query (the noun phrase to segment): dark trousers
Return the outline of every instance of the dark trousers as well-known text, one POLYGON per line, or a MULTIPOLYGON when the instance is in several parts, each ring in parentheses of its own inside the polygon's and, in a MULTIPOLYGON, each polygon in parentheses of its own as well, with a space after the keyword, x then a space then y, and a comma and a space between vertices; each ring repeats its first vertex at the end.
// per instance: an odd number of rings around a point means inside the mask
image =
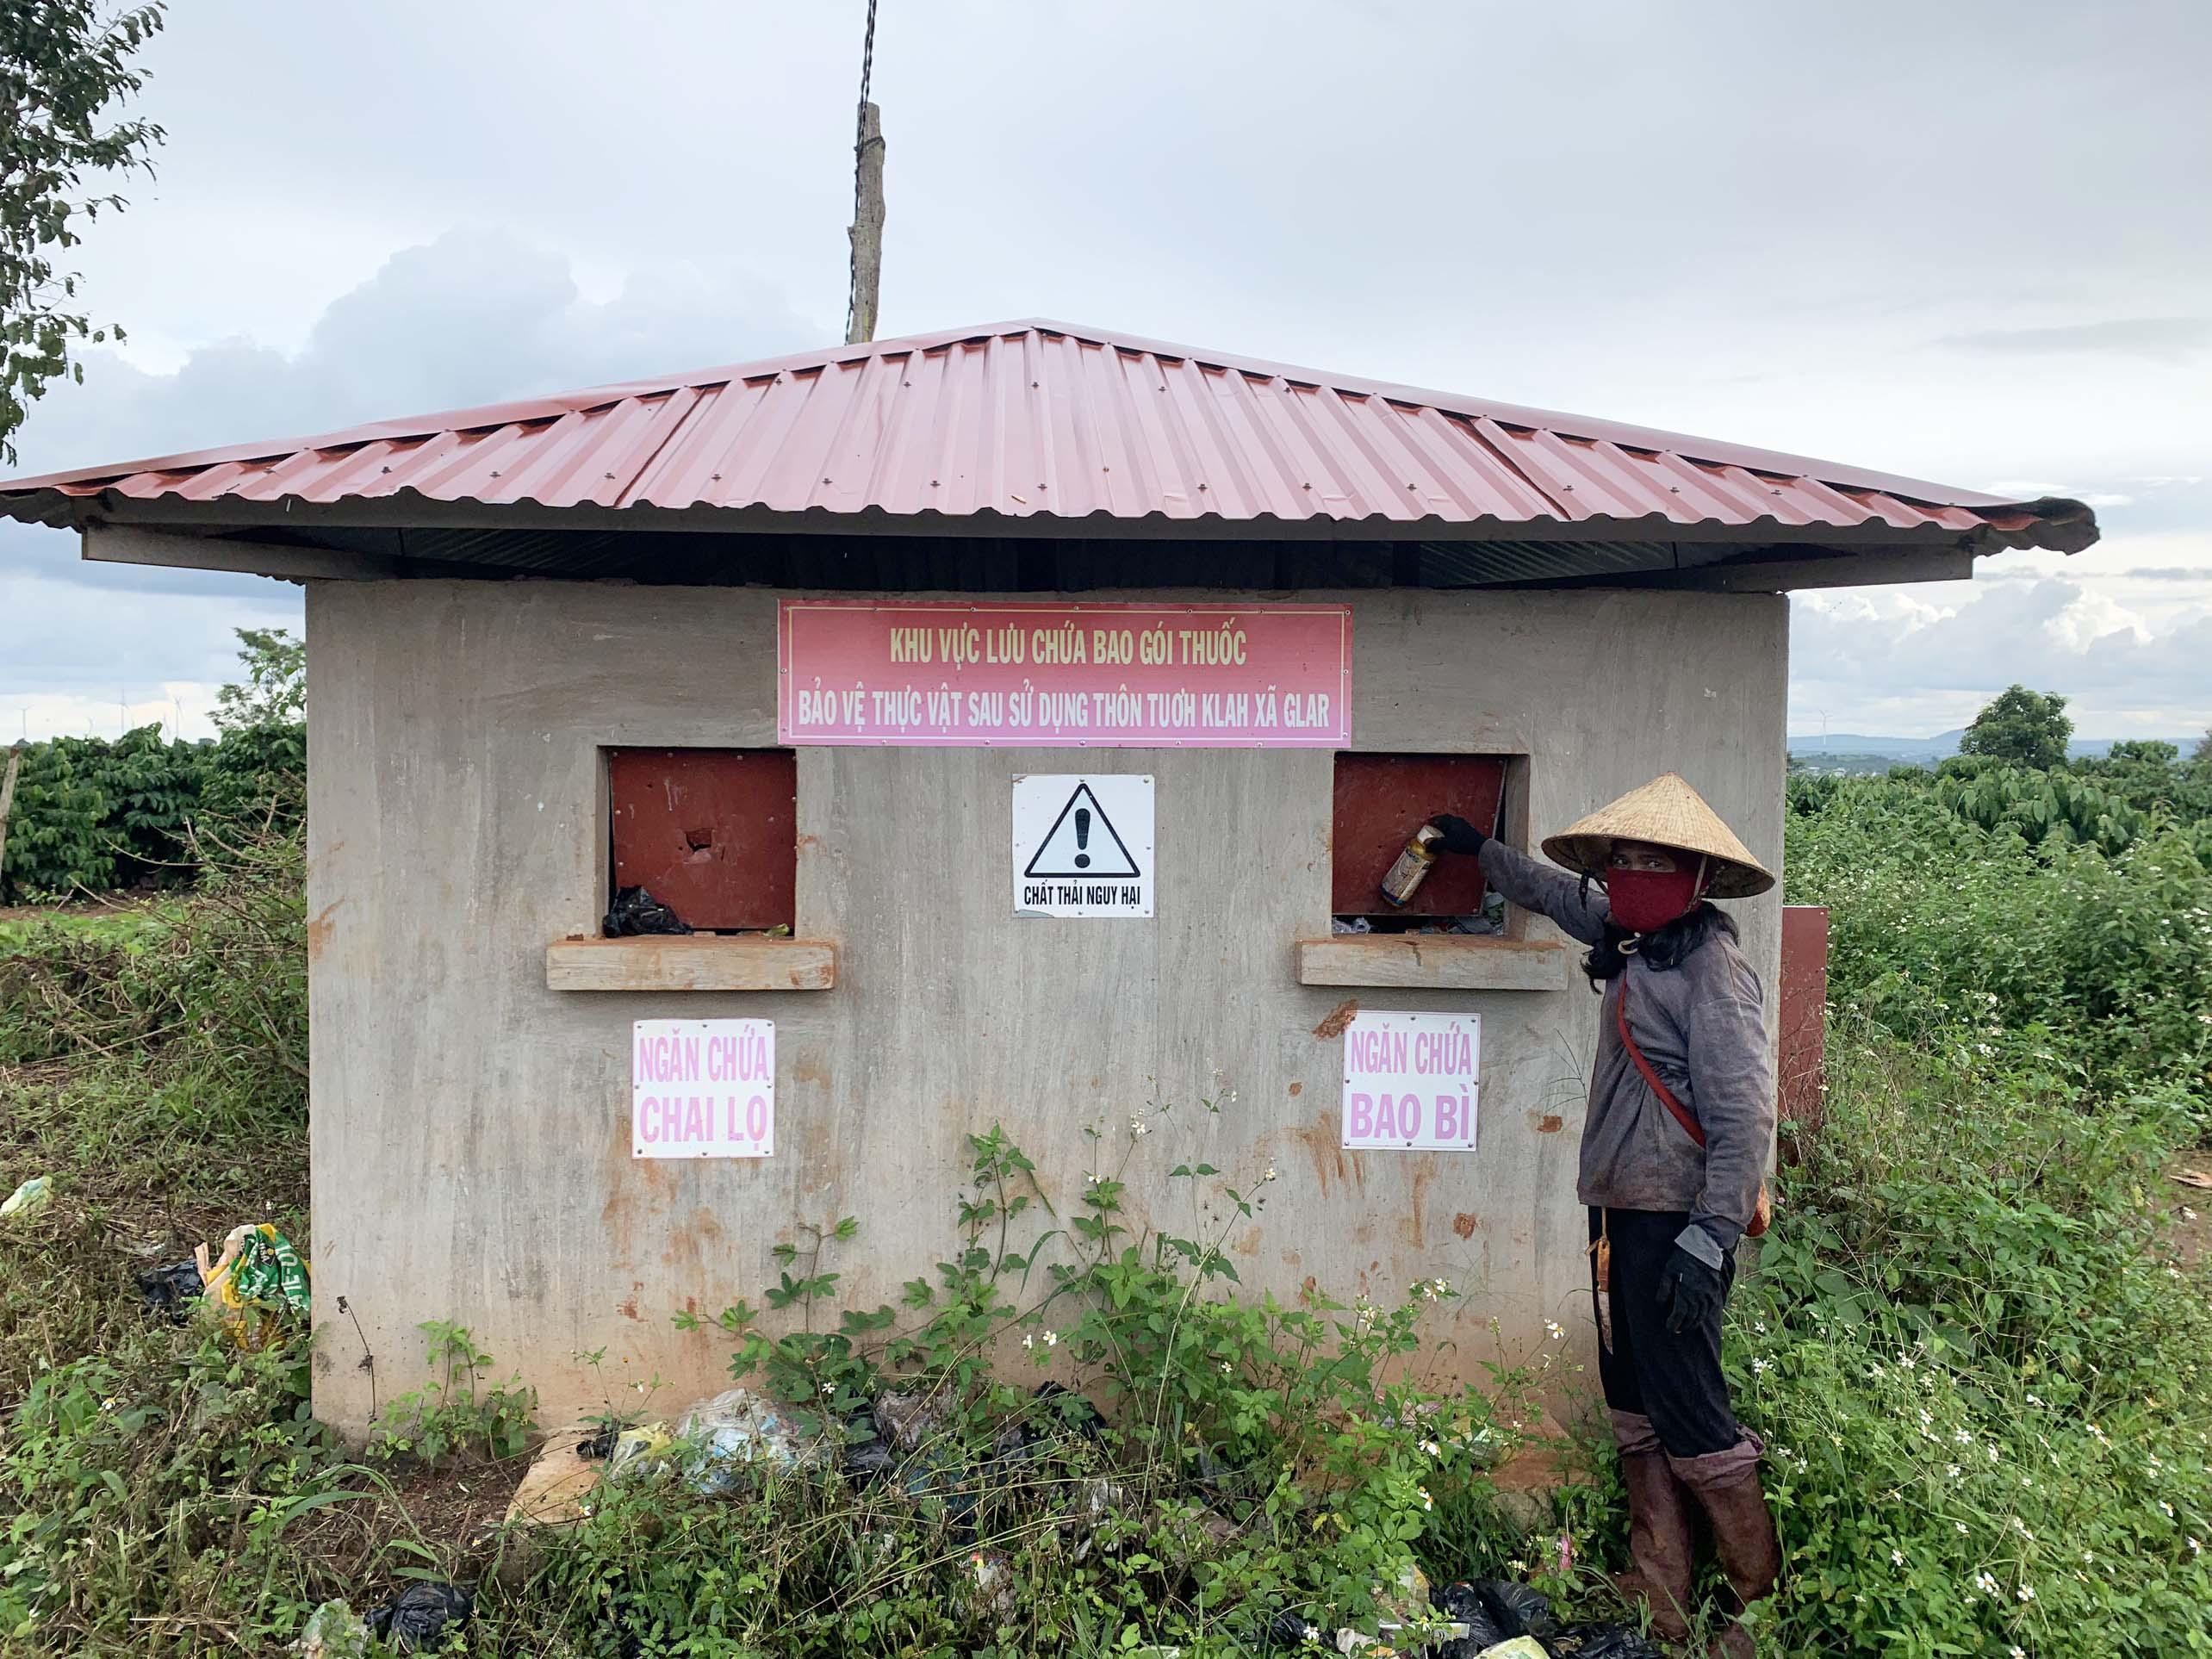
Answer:
MULTIPOLYGON (((1720 1365, 1722 1313, 1677 1333, 1666 1328, 1667 1308, 1660 1301, 1660 1275, 1688 1220, 1687 1214, 1592 1209, 1588 1225, 1594 1244, 1603 1230, 1610 1243, 1611 1349, 1600 1342, 1600 1370, 1605 1399, 1612 1410, 1647 1416, 1666 1451, 1675 1457, 1699 1457, 1735 1447, 1742 1438, 1720 1365)), ((1732 1285, 1732 1257, 1724 1270, 1732 1285)), ((1592 1250, 1594 1296, 1596 1252, 1592 1250)))

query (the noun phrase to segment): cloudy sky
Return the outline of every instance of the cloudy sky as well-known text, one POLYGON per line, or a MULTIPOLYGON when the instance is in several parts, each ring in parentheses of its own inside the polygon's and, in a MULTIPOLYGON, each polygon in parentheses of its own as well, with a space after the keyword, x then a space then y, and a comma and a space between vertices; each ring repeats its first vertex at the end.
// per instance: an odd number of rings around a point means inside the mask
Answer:
MULTIPOLYGON (((1721 437, 2004 493, 2076 494, 2097 505, 2105 539, 2085 556, 2006 555, 1974 581, 1804 597, 1794 613, 1792 730, 1936 733, 2016 679, 2071 696, 2085 736, 2182 735, 2212 724, 2212 9, 2195 0, 1742 3, 1593 0, 1563 8, 1425 0, 880 0, 874 81, 890 146, 882 336, 1035 314, 1357 374, 1721 437)), ((138 457, 797 350, 842 338, 861 0, 379 4, 362 9, 186 0, 151 52, 146 110, 170 129, 158 177, 78 249, 91 302, 131 339, 47 397, 20 438, 22 472, 138 457)), ((175 718, 198 734, 230 663, 232 627, 298 623, 298 589, 258 579, 82 565, 69 535, 0 525, 0 721, 12 737, 175 718)))

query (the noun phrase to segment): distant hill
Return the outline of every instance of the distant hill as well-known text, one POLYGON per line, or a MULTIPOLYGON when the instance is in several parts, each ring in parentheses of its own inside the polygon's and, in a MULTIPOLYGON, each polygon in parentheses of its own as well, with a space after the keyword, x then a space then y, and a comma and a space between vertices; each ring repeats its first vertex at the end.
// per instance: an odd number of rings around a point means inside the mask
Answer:
POLYGON ((1895 762, 1932 763, 1958 753, 1964 728, 1929 737, 1911 737, 1837 732, 1792 735, 1786 739, 1789 753, 1812 759, 1824 754, 1836 756, 1875 756, 1895 762))
MULTIPOLYGON (((1958 753, 1964 728, 1927 738, 1837 732, 1792 735, 1786 739, 1788 752, 1807 764, 1855 771, 1879 770, 1890 764, 1932 765, 1958 753)), ((2120 738, 2076 739, 2069 744, 2069 755, 2077 758, 2103 758, 2120 738)), ((2168 738, 2185 756, 2194 750, 2196 738, 2168 738)))

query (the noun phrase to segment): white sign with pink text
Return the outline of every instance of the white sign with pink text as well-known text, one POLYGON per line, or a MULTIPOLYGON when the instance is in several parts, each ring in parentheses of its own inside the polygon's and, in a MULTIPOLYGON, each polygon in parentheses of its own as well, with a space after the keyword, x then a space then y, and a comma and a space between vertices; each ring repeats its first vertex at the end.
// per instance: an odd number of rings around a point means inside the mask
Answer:
POLYGON ((1362 1011, 1345 1029, 1341 1144, 1345 1148, 1472 1152, 1475 1148, 1479 1069, 1480 1022, 1478 1015, 1362 1011))
POLYGON ((632 1155, 638 1158, 765 1158, 773 1154, 774 1128, 774 1026, 766 1019, 643 1020, 633 1022, 632 1155))

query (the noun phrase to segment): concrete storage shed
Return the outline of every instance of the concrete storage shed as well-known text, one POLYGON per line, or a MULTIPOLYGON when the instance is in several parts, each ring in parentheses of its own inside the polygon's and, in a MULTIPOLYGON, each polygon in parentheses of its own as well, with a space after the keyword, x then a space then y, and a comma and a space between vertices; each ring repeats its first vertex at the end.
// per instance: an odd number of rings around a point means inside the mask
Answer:
MULTIPOLYGON (((1395 848, 1433 811, 1489 815, 1519 844, 1667 768, 1688 776, 1765 861, 1780 855, 1788 589, 1965 576, 1987 551, 2086 547, 2097 531, 2079 502, 2016 502, 1783 455, 1031 321, 976 328, 0 485, 0 512, 83 530, 87 558, 261 573, 308 587, 312 716, 309 887, 318 1412, 358 1430, 371 1407, 346 1297, 394 1389, 428 1317, 457 1319, 542 1390, 550 1422, 591 1397, 577 1352, 605 1346, 617 1380, 659 1376, 680 1400, 721 1381, 724 1348, 668 1317, 759 1296, 779 1237, 853 1213, 862 1230, 838 1262, 852 1299, 872 1307, 945 1253, 971 1132, 1005 1124, 1065 1214, 1107 1144, 1140 1201, 1165 1202, 1176 1163, 1279 1174, 1258 1221, 1230 1235, 1246 1286, 1388 1296, 1437 1275, 1467 1290, 1447 1366, 1527 1350, 1551 1317, 1588 1331, 1584 1224, 1572 1187, 1594 1007, 1570 947, 1453 871, 1423 891, 1411 932, 1372 893, 1395 848), (1364 1031, 1474 1031, 1460 1107, 1378 1122, 1364 1031), (703 931, 682 937, 600 937, 615 889, 641 884, 703 931)), ((1735 906, 1773 999, 1780 910, 1772 898, 1735 906)))

